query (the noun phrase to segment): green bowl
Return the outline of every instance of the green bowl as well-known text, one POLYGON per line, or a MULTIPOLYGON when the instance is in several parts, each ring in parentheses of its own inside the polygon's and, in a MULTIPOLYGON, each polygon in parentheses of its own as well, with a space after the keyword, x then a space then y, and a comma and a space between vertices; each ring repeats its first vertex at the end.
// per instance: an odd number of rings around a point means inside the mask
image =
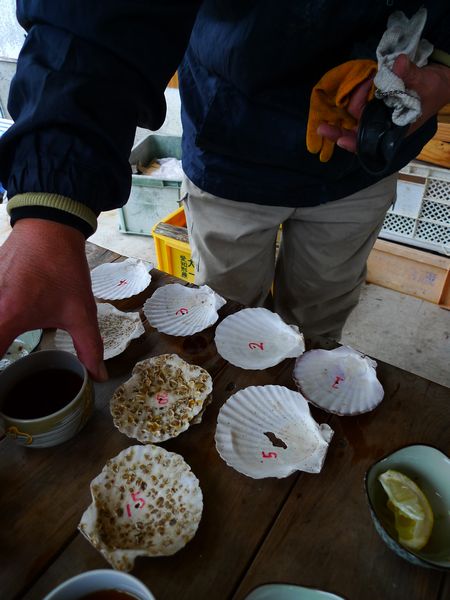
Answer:
POLYGON ((419 444, 404 447, 375 462, 368 470, 365 477, 365 487, 371 514, 376 530, 388 547, 401 557, 415 565, 442 570, 450 570, 450 459, 441 451, 431 446, 419 444), (394 516, 387 506, 388 497, 377 477, 388 469, 393 469, 403 473, 414 481, 422 490, 428 499, 434 514, 434 525, 430 539, 424 548, 419 551, 412 551, 399 544, 394 522, 394 516))
POLYGON ((345 600, 344 598, 333 593, 316 589, 292 584, 278 583, 268 583, 260 586, 251 591, 244 600, 345 600))

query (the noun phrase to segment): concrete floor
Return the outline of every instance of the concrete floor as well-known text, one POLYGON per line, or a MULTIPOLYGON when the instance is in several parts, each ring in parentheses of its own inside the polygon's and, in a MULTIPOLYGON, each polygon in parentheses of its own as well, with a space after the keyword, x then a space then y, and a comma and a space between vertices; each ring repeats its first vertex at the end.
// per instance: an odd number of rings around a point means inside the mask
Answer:
MULTIPOLYGON (((384 361, 450 388, 450 312, 425 301, 373 285, 367 285, 363 288, 360 303, 350 317, 345 327, 342 342, 376 359, 384 361)), ((131 235, 120 232, 118 211, 109 211, 100 216, 98 230, 90 239, 94 243, 127 256, 140 258, 157 265, 152 237, 131 235)), ((181 126, 179 117, 180 105, 178 90, 167 89, 166 96, 168 111, 166 121, 158 133, 173 135, 181 135, 181 126)), ((8 235, 9 227, 4 205, 0 205, 0 243, 8 235)), ((151 133, 144 130, 137 130, 136 141, 151 133)))

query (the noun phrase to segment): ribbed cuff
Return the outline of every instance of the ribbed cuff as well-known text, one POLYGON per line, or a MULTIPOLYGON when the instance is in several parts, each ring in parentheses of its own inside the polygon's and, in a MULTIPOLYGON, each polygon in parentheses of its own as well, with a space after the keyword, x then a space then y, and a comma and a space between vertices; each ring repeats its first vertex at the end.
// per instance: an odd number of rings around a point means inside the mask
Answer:
POLYGON ((56 194, 35 192, 29 192, 22 194, 18 194, 9 200, 7 206, 7 212, 11 216, 12 224, 20 218, 24 218, 32 216, 39 218, 39 213, 41 213, 43 218, 67 224, 73 224, 73 226, 83 231, 86 236, 93 234, 97 227, 97 218, 94 212, 88 207, 67 197, 56 194))

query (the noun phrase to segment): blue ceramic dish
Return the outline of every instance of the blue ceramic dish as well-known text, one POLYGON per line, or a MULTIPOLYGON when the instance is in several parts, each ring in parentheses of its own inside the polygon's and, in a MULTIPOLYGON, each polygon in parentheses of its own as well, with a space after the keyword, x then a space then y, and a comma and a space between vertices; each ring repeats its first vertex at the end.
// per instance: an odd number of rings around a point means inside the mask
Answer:
POLYGON ((380 536, 390 549, 402 558, 418 566, 450 571, 450 459, 443 452, 431 446, 418 444, 404 447, 379 460, 368 469, 365 478, 365 487, 371 515, 376 529, 380 536), (394 524, 394 516, 387 506, 387 497, 377 476, 389 469, 396 470, 411 478, 422 490, 428 499, 434 514, 434 524, 430 539, 424 548, 419 551, 412 551, 399 544, 394 524))

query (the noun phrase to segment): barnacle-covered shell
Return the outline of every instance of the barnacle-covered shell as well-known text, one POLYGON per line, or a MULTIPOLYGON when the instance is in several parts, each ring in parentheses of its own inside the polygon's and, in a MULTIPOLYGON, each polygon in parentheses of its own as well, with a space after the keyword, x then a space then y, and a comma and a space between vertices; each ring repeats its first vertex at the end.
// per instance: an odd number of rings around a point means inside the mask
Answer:
POLYGON ((132 570, 136 556, 164 556, 174 554, 188 543, 195 535, 202 515, 203 499, 198 480, 181 456, 154 445, 129 447, 107 462, 101 473, 90 484, 92 503, 84 513, 78 527, 81 532, 115 569, 126 571, 132 570))
POLYGON ((372 410, 383 400, 384 390, 376 375, 376 362, 348 346, 343 346, 332 350, 310 350, 297 359, 293 374, 294 380, 302 394, 313 404, 331 413, 339 415, 354 415, 364 413, 372 410))
POLYGON ((265 369, 279 363, 286 358, 297 357, 304 352, 305 348, 303 336, 296 325, 287 325, 280 316, 264 308, 246 308, 225 318, 217 327, 215 335, 215 341, 219 354, 233 365, 246 369, 265 369))
POLYGON ((216 322, 218 318, 218 310, 227 302, 209 287, 205 285, 198 288, 191 288, 177 283, 164 285, 156 290, 153 294, 144 304, 143 311, 150 324, 159 331, 173 336, 187 336, 202 331, 216 322))
POLYGON ((199 366, 189 364, 175 354, 164 354, 136 363, 130 378, 116 390, 111 400, 110 407, 114 423, 121 432, 144 443, 151 442, 161 442, 178 435, 187 429, 191 423, 198 422, 195 418, 202 410, 212 391, 212 379, 208 372, 199 366))
MULTIPOLYGON (((138 312, 124 312, 120 311, 110 304, 106 303, 97 303, 97 317, 101 336, 103 341, 104 349, 104 359, 107 360, 121 354, 128 346, 132 340, 141 336, 145 330, 138 312)), ((71 336, 65 331, 61 330, 57 330, 54 337, 54 344, 57 349, 64 350, 75 354, 76 353, 71 336)))
POLYGON ((91 271, 92 290, 95 297, 106 300, 115 300, 127 298, 138 294, 148 287, 151 280, 151 276, 149 272, 151 266, 138 259, 129 258, 121 262, 101 264, 91 271))
POLYGON ((285 477, 298 470, 314 473, 320 472, 333 432, 327 424, 318 425, 311 416, 308 404, 301 394, 279 385, 268 385, 264 386, 251 386, 243 389, 232 395, 222 407, 219 413, 215 437, 216 447, 223 460, 231 467, 252 478, 285 477))

